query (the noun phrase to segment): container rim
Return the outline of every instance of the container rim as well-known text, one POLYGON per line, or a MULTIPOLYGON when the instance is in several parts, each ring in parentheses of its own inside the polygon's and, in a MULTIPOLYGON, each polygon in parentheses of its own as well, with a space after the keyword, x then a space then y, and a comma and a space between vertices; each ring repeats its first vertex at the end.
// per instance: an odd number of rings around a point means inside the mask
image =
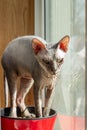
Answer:
MULTIPOLYGON (((46 117, 32 118, 25 118, 17 117, 13 117, 7 116, 10 114, 8 114, 10 111, 11 107, 8 107, 4 108, 0 108, 0 117, 3 118, 15 120, 39 120, 48 119, 54 117, 58 116, 57 115, 57 113, 54 109, 50 109, 50 115, 46 117)), ((34 111, 35 107, 29 106, 30 107, 26 107, 28 108, 30 112, 33 111, 34 111)), ((20 111, 20 110, 17 106, 17 111, 20 111)), ((17 112, 17 113, 18 113, 19 112, 17 112)))

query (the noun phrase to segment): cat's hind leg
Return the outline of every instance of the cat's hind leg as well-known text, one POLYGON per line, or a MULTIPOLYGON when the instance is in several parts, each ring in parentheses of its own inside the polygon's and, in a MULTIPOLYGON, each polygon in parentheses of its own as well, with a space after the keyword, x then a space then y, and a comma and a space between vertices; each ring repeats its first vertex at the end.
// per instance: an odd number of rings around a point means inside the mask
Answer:
POLYGON ((28 110, 27 108, 26 110, 26 106, 24 101, 25 99, 25 97, 29 91, 32 86, 34 82, 32 78, 28 79, 29 78, 21 78, 20 81, 20 87, 17 97, 17 103, 19 107, 21 110, 22 115, 20 116, 32 118, 36 116, 35 115, 30 113, 28 110))
POLYGON ((15 72, 12 72, 10 71, 6 73, 7 80, 10 94, 10 96, 11 108, 9 116, 12 117, 17 117, 16 110, 16 106, 17 106, 16 102, 17 90, 17 76, 15 72))

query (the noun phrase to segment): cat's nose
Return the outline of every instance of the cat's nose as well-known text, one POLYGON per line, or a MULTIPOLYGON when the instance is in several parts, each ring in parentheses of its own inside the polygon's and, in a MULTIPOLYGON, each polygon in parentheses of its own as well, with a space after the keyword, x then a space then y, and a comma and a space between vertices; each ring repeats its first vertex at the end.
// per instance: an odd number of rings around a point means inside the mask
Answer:
POLYGON ((56 68, 54 71, 54 74, 56 74, 57 70, 56 68))
POLYGON ((56 74, 57 70, 56 68, 52 68, 51 70, 53 74, 56 74))
POLYGON ((50 68, 53 74, 56 74, 57 70, 57 66, 56 62, 52 62, 54 63, 50 66, 52 67, 50 68))

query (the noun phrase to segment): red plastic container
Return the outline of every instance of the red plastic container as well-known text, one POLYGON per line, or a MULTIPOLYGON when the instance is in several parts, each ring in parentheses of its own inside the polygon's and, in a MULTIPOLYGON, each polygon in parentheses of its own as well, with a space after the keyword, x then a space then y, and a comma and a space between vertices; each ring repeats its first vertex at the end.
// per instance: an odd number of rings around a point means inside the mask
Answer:
MULTIPOLYGON (((54 130, 54 126, 57 115, 55 111, 52 109, 51 108, 50 116, 45 118, 46 117, 40 118, 29 119, 27 118, 12 118, 8 117, 10 110, 10 108, 5 108, 1 110, 1 130, 54 130)), ((28 108, 30 112, 34 112, 34 107, 28 107, 28 108)), ((17 113, 20 114, 20 111, 17 107, 17 113)))

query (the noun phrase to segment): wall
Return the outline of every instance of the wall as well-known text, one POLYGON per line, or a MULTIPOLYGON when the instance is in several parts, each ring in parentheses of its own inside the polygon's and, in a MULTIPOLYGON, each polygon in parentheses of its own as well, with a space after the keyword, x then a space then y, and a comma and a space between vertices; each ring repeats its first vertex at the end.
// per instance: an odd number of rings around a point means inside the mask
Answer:
MULTIPOLYGON (((34 0, 21 0, 23 1, 19 0, 0 0, 0 59, 1 61, 2 54, 8 43, 8 42, 14 38, 24 35, 34 34, 34 0)), ((5 102, 4 99, 4 86, 3 71, 0 63, 0 107, 4 107, 5 102)), ((30 99, 29 96, 27 96, 26 101, 28 103, 30 102, 32 105, 32 96, 30 96, 30 99)), ((29 94, 31 95, 31 93, 29 94)))

